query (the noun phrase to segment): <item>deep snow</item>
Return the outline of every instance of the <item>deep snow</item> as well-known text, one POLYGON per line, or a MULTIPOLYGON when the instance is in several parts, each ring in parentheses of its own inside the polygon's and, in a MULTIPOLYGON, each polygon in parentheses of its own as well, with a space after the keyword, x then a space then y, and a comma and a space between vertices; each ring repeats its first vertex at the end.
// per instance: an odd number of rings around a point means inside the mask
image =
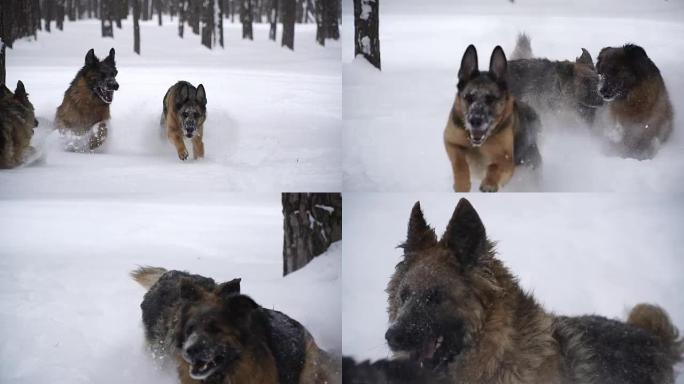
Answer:
POLYGON ((127 274, 139 265, 150 265, 189 271, 223 281, 237 277, 242 277, 242 290, 264 307, 279 310, 300 321, 312 334, 322 348, 339 353, 341 349, 340 284, 341 243, 337 243, 303 269, 282 278, 282 215, 279 195, 207 195, 200 198, 196 195, 171 197, 7 200, 0 200, 0 242, 2 249, 0 260, 0 383, 45 383, 66 384, 89 383, 136 383, 157 384, 177 382, 174 367, 159 365, 146 349, 139 306, 145 291, 127 274))
POLYGON ((322 48, 315 43, 315 25, 296 25, 294 53, 267 39, 268 25, 254 25, 255 41, 241 40, 241 24, 225 24, 225 48, 208 49, 200 45, 198 36, 192 34, 187 26, 184 40, 177 37, 177 18, 172 23, 166 17, 161 28, 156 21, 141 22, 141 57, 133 52, 132 19, 124 20, 122 29, 114 29, 114 39, 101 37, 99 20, 66 22, 64 31, 39 32, 37 41, 20 40, 7 53, 7 83, 13 87, 18 79, 24 82, 41 124, 33 144, 41 142, 67 87, 83 64, 86 52, 93 47, 99 58, 104 58, 111 47, 115 48, 120 90, 115 93, 111 109, 110 135, 104 154, 76 154, 62 152, 52 136, 48 139, 46 164, 0 172, 0 196, 90 195, 204 191, 249 191, 278 192, 285 190, 339 191, 341 187, 341 88, 340 43, 330 40, 322 48), (180 161, 170 143, 161 136, 159 125, 163 97, 168 88, 180 79, 205 85, 208 102, 208 119, 205 125, 206 159, 199 161, 180 161))
MULTIPOLYGON (((478 212, 486 228, 489 238, 497 242, 498 257, 518 277, 523 288, 530 291, 547 310, 564 315, 577 315, 593 313, 624 320, 629 310, 639 302, 657 303, 666 309, 680 330, 684 330, 684 281, 682 277, 684 267, 679 240, 684 219, 684 202, 679 195, 658 194, 646 196, 635 194, 510 194, 488 195, 471 194, 467 197, 478 212)), ((400 261, 402 250, 395 247, 405 240, 409 215, 414 202, 420 200, 427 220, 441 236, 460 196, 445 194, 390 194, 346 193, 345 197, 344 244, 342 263, 342 309, 343 353, 361 360, 382 358, 391 355, 383 337, 387 327, 387 295, 384 291, 396 264, 400 261)), ((684 365, 677 369, 684 373, 684 365)), ((684 375, 677 382, 684 383, 684 375)))
MULTIPOLYGON (((343 169, 345 190, 364 191, 451 191, 452 181, 451 168, 443 146, 442 135, 456 91, 457 73, 465 47, 472 43, 478 48, 481 69, 486 69, 493 48, 500 44, 510 56, 518 33, 523 31, 531 35, 534 56, 558 60, 574 60, 581 52, 580 48, 587 48, 595 60, 601 48, 633 42, 644 47, 663 74, 675 111, 675 131, 654 160, 646 161, 608 157, 601 152, 600 145, 581 124, 556 119, 552 116, 541 116, 544 122, 541 149, 544 165, 540 178, 515 177, 503 191, 684 191, 684 132, 684 84, 682 52, 684 45, 684 6, 681 2, 640 0, 618 1, 573 1, 517 0, 513 3, 504 0, 420 1, 393 0, 380 3, 380 43, 383 69, 379 72, 362 59, 353 59, 353 27, 346 22, 343 29, 343 136, 344 150, 343 169)), ((345 17, 352 19, 350 2, 345 2, 345 17)))

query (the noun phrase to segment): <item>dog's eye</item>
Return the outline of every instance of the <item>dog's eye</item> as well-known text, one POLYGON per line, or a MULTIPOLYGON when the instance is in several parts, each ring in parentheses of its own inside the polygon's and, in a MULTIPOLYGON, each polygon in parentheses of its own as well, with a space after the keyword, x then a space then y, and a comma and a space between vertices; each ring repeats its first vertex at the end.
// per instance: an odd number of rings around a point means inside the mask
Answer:
POLYGON ((207 332, 211 333, 212 334, 216 334, 220 332, 220 330, 217 323, 215 321, 211 321, 207 326, 207 332))
POLYGON ((426 303, 434 305, 437 305, 441 303, 442 299, 442 295, 440 291, 436 290, 430 290, 427 295, 426 298, 426 303))
POLYGON ((473 94, 466 94, 464 98, 467 103, 471 103, 473 102, 475 98, 473 94))
POLYGON ((197 112, 196 111, 193 115, 195 119, 199 118, 200 114, 197 112))
POLYGON ((485 100, 486 104, 491 104, 495 102, 496 98, 494 95, 489 94, 485 96, 485 100))
POLYGON ((186 112, 183 112, 182 115, 183 118, 186 118, 190 115, 186 112))
POLYGON ((400 299, 403 303, 404 302, 411 296, 411 293, 409 289, 407 288, 403 288, 400 293, 400 299))

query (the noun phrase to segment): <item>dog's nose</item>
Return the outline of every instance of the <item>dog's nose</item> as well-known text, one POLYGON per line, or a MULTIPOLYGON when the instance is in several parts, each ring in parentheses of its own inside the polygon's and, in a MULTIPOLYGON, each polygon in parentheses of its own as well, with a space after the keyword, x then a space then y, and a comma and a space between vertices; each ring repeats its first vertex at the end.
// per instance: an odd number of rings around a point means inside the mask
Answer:
POLYGON ((112 80, 111 80, 107 82, 107 88, 111 90, 117 90, 119 89, 119 85, 116 81, 112 80))
POLYGON ((483 123, 483 119, 479 117, 471 117, 468 121, 472 127, 480 127, 483 123))
POLYGON ((399 327, 390 327, 385 334, 385 338, 389 345, 391 349, 400 349, 410 348, 414 342, 417 336, 414 332, 407 331, 405 328, 399 327))

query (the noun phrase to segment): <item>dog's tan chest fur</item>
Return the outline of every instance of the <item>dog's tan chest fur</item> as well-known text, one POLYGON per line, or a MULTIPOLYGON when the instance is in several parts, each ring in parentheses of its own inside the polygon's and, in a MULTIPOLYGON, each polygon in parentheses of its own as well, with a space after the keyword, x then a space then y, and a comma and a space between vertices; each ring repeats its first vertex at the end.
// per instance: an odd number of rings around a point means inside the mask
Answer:
POLYGON ((70 130, 79 135, 85 134, 94 124, 110 120, 110 112, 109 105, 101 101, 87 86, 85 79, 81 78, 65 93, 62 104, 57 108, 56 122, 57 128, 62 130, 66 129, 70 130))

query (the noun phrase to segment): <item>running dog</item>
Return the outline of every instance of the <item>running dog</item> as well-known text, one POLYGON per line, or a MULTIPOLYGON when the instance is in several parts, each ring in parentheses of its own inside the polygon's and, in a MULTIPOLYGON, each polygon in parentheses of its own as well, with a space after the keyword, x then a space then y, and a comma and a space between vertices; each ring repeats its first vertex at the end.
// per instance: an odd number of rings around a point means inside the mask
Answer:
POLYGON ((34 132, 34 128, 39 125, 35 117, 34 108, 29 100, 23 83, 19 80, 13 94, 4 84, 0 84, 0 168, 4 169, 17 167, 25 163, 27 158, 35 152, 34 148, 29 145, 34 132))
POLYGON ((204 158, 203 125, 206 119, 206 106, 207 102, 205 90, 201 83, 196 89, 190 82, 183 81, 179 81, 168 90, 163 99, 163 112, 161 120, 161 124, 165 131, 166 135, 176 149, 179 159, 185 161, 189 155, 184 140, 185 139, 191 140, 193 149, 193 159, 204 158))

